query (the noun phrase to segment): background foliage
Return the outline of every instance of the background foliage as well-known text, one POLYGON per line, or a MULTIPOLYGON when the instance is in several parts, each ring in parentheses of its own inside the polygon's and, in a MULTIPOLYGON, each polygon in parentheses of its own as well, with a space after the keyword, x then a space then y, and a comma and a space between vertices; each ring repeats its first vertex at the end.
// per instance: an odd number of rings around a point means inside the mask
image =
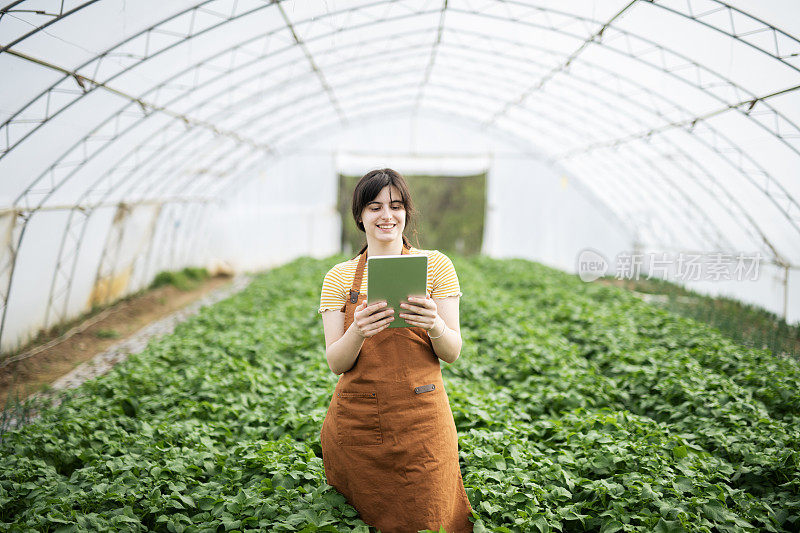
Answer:
POLYGON ((774 353, 790 355, 800 358, 800 325, 790 325, 781 317, 760 307, 744 303, 733 298, 703 295, 687 289, 677 284, 656 278, 635 280, 631 279, 618 280, 607 276, 607 281, 650 296, 648 300, 675 313, 707 323, 718 329, 728 337, 743 345, 756 348, 766 348, 774 353))
MULTIPOLYGON (((621 289, 582 283, 575 277, 526 261, 453 256, 464 294, 461 304, 463 351, 456 363, 442 368, 459 436, 462 476, 474 511, 475 531, 661 531, 797 531, 800 522, 800 366, 794 358, 777 357, 767 350, 745 349, 706 326, 646 304, 621 289)), ((246 291, 206 309, 107 374, 65 394, 65 401, 35 423, 8 434, 0 445, 0 531, 369 531, 346 501, 325 482, 318 437, 336 380, 325 362, 321 320, 316 312, 322 277, 343 255, 322 260, 300 259, 259 276, 246 291)))
MULTIPOLYGON (((468 255, 480 253, 482 244, 486 204, 486 173, 470 176, 428 176, 418 175, 404 176, 408 184, 414 204, 419 214, 416 228, 419 238, 417 243, 410 226, 404 232, 414 246, 423 249, 437 249, 446 253, 468 255)), ((343 221, 342 249, 352 256, 356 254, 366 242, 364 234, 355 225, 352 214, 352 195, 360 176, 349 176, 339 175, 338 209, 343 221)))

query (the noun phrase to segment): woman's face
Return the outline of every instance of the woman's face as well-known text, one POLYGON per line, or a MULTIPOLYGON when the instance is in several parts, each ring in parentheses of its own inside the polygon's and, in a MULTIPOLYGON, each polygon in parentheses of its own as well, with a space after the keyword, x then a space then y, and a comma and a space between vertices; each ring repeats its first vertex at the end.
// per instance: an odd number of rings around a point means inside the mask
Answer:
POLYGON ((405 225, 405 217, 406 213, 401 194, 397 187, 388 184, 380 192, 362 211, 361 217, 367 236, 379 242, 389 243, 401 238, 405 225))

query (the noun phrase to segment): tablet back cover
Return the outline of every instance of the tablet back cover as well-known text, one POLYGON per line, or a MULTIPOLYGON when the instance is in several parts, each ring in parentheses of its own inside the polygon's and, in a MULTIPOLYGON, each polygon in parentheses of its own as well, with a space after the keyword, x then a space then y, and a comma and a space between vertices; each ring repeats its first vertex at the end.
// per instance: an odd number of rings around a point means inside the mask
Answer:
POLYGON ((386 300, 389 307, 393 307, 395 319, 388 327, 412 327, 403 318, 399 317, 399 312, 409 312, 405 309, 400 307, 400 303, 406 301, 409 295, 425 297, 427 280, 427 255, 396 255, 374 256, 368 258, 367 301, 368 305, 381 300, 386 300))

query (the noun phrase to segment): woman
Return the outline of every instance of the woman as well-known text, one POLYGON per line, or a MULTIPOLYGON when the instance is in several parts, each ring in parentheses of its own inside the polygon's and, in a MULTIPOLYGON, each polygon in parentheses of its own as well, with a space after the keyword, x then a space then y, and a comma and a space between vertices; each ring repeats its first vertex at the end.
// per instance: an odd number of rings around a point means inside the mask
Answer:
POLYGON ((352 208, 357 227, 366 234, 367 243, 357 258, 333 266, 323 281, 321 304, 328 364, 335 374, 340 375, 321 432, 323 461, 328 483, 337 489, 359 511, 362 520, 385 533, 445 528, 449 533, 472 531, 471 507, 464 489, 459 466, 457 432, 442 379, 439 359, 452 364, 459 356, 462 342, 459 327, 459 283, 451 262, 443 253, 412 248, 402 232, 415 215, 408 187, 400 174, 389 168, 364 174, 354 190, 352 208), (382 301, 366 306, 366 256, 402 254, 428 254, 427 298, 412 298, 401 304, 400 314, 412 327, 387 329, 394 311, 382 301))

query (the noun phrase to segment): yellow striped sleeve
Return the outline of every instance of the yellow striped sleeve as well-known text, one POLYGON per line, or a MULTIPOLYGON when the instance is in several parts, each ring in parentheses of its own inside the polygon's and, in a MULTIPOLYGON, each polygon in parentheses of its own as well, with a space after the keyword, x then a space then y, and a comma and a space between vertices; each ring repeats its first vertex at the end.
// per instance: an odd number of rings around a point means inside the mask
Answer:
POLYGON ((326 310, 340 310, 345 303, 347 290, 352 282, 353 275, 350 276, 350 281, 348 284, 345 263, 340 263, 329 270, 323 281, 321 292, 320 306, 318 312, 321 313, 326 310))
MULTIPOLYGON (((357 257, 336 265, 328 271, 323 281, 319 308, 318 313, 328 310, 340 310, 344 306, 355 277, 358 261, 357 257)), ((444 254, 436 250, 422 250, 411 246, 411 253, 428 255, 428 269, 427 292, 432 297, 462 296, 457 275, 450 259, 444 254)), ((366 294, 368 283, 368 269, 366 266, 360 290, 362 294, 366 294)))
POLYGON ((433 277, 431 297, 441 298, 451 296, 462 296, 459 281, 455 270, 451 260, 444 254, 435 249, 429 256, 430 268, 433 277))

